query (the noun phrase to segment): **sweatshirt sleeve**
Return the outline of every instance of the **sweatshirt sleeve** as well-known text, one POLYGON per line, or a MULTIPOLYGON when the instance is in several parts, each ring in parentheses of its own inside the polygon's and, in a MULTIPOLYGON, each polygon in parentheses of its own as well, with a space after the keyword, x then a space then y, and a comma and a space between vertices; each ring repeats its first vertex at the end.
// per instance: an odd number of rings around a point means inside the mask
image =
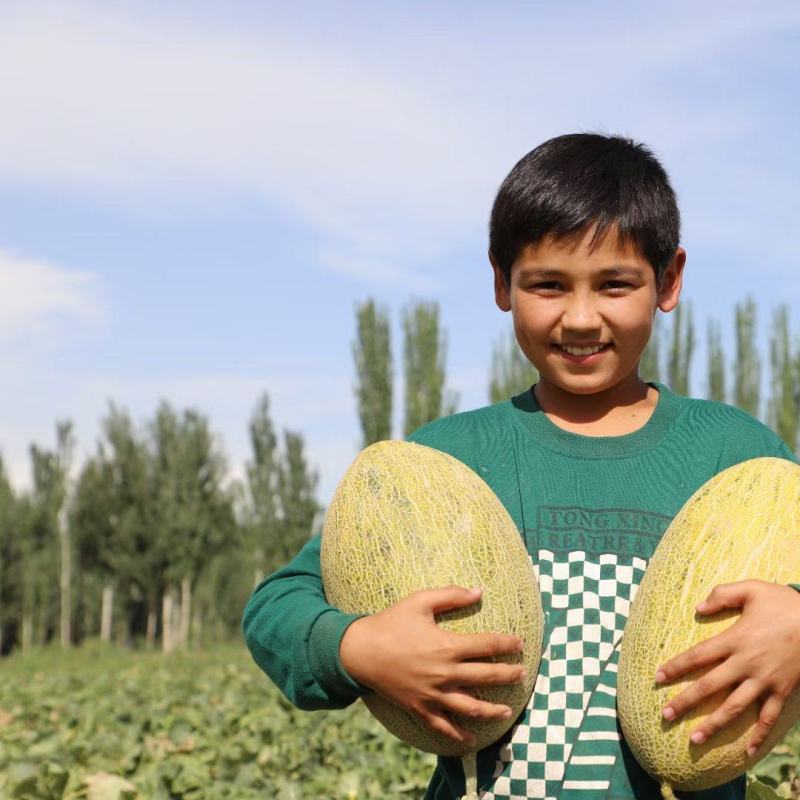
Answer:
POLYGON ((346 614, 327 603, 323 591, 320 566, 320 534, 308 542, 291 562, 268 577, 255 589, 244 610, 242 626, 245 641, 256 663, 273 681, 293 704, 303 710, 344 708, 368 690, 352 679, 343 667, 339 658, 339 646, 347 626, 365 614, 346 614))

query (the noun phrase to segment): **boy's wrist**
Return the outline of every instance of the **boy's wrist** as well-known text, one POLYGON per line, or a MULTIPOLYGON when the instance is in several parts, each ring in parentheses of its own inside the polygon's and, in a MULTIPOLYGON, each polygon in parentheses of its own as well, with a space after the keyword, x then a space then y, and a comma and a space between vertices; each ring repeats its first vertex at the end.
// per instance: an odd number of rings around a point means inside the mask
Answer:
POLYGON ((317 681, 330 692, 346 698, 356 698, 369 691, 352 677, 343 666, 340 657, 340 649, 341 641, 348 627, 355 621, 367 615, 363 614, 347 614, 336 609, 331 609, 322 613, 314 623, 309 633, 308 642, 309 666, 317 681))

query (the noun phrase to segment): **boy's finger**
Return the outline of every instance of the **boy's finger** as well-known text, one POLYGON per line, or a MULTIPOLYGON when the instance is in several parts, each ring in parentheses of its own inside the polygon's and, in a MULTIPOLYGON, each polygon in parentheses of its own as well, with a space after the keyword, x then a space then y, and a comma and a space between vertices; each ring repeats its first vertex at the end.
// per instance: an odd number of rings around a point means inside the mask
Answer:
POLYGON ((432 731, 440 733, 459 743, 474 744, 476 739, 473 734, 466 730, 455 724, 443 710, 429 710, 422 715, 422 720, 432 731))
POLYGON ((500 662, 492 663, 484 663, 466 662, 458 665, 453 671, 452 683, 457 685, 468 686, 495 685, 505 685, 518 683, 526 677, 527 670, 521 665, 512 665, 500 662))
POLYGON ((523 642, 518 636, 496 633, 481 633, 479 634, 453 634, 454 648, 458 655, 459 659, 477 658, 517 653, 521 652, 523 642))
POLYGON ((783 708, 784 700, 778 695, 772 694, 762 706, 756 726, 747 747, 747 752, 748 756, 753 756, 772 730, 783 708))
POLYGON ((702 724, 693 730, 690 737, 692 742, 699 745, 703 743, 738 716, 753 703, 757 701, 760 694, 758 682, 751 680, 746 680, 735 689, 724 702, 711 714, 703 720, 702 724))
POLYGON ((448 692, 443 698, 442 703, 448 712, 456 714, 469 719, 482 720, 509 719, 513 710, 509 706, 482 701, 466 693, 456 692, 448 692))
POLYGON ((483 591, 453 585, 445 587, 418 591, 409 596, 409 599, 426 612, 433 614, 456 608, 464 607, 479 601, 483 591))
POLYGON ((662 716, 669 721, 676 719, 708 697, 730 686, 740 677, 734 671, 727 662, 709 671, 672 699, 662 708, 662 716))
POLYGON ((703 615, 713 614, 724 609, 735 609, 743 607, 751 591, 753 581, 740 581, 732 583, 717 585, 711 592, 706 599, 700 602, 696 607, 697 612, 703 615))
POLYGON ((688 673, 717 662, 730 655, 731 651, 730 645, 726 644, 726 631, 698 644, 666 662, 658 668, 654 679, 658 684, 670 682, 688 673))

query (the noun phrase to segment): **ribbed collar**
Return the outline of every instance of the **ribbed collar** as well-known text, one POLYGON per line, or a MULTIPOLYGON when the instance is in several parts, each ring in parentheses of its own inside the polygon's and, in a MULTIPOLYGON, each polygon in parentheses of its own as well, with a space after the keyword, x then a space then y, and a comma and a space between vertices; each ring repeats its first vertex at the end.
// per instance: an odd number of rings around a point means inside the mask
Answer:
POLYGON ((537 401, 532 387, 525 392, 511 399, 514 417, 532 434, 540 445, 569 456, 587 459, 601 459, 627 457, 637 455, 658 445, 673 421, 681 411, 679 396, 670 391, 663 383, 653 381, 647 384, 658 390, 658 401, 650 418, 641 428, 631 433, 617 436, 589 436, 567 431, 559 427, 548 418, 537 401))

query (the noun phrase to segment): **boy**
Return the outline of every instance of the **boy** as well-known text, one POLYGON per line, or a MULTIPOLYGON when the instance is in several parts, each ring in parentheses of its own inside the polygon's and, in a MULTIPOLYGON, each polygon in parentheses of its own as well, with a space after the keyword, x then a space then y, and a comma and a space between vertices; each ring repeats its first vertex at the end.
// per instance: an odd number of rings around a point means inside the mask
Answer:
MULTIPOLYGON (((619 642, 630 603, 658 540, 677 511, 695 490, 719 471, 749 458, 771 455, 796 460, 787 446, 763 424, 729 405, 677 396, 661 383, 641 381, 637 368, 650 335, 656 309, 669 313, 678 303, 685 260, 674 193, 660 164, 645 147, 617 137, 580 134, 552 138, 524 157, 504 181, 495 200, 490 223, 490 253, 496 305, 511 313, 519 346, 541 375, 536 386, 505 402, 431 422, 408 438, 449 453, 475 470, 493 489, 516 522, 537 570, 546 616, 543 656, 532 700, 504 738, 478 754, 478 783, 481 800, 529 798, 656 798, 658 786, 631 757, 616 721, 615 690, 619 642)), ((470 739, 451 714, 490 718, 509 714, 507 707, 477 701, 469 692, 476 686, 520 680, 519 666, 471 660, 514 650, 520 642, 503 635, 457 636, 435 626, 434 613, 477 601, 466 586, 419 592, 376 615, 346 615, 325 603, 319 571, 319 536, 314 537, 293 561, 258 586, 244 613, 244 635, 256 661, 299 708, 343 708, 367 690, 378 692, 455 740, 470 739)), ((741 617, 728 631, 663 665, 656 679, 671 680, 700 665, 712 668, 663 710, 666 720, 682 715, 703 695, 722 690, 730 699, 695 732, 707 739, 753 701, 761 701, 761 720, 750 744, 757 748, 780 711, 784 699, 800 682, 800 595, 791 588, 754 580, 717 588, 698 613, 713 613, 724 607, 742 608, 741 617)), ((460 759, 439 758, 425 800, 452 800, 465 792, 460 759)), ((719 800, 744 797, 744 778, 717 788, 684 796, 719 800)))

